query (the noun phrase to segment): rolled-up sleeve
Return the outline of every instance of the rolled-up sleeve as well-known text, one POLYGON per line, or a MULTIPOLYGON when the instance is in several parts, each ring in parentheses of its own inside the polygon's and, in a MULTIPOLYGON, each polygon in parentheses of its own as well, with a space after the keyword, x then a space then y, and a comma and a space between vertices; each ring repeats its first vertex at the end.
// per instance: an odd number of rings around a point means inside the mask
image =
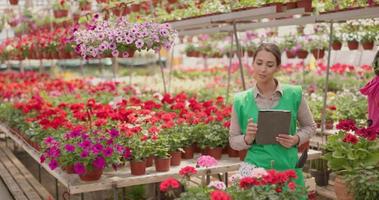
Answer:
POLYGON ((244 135, 242 135, 240 127, 238 122, 238 118, 237 114, 234 109, 234 107, 232 108, 231 121, 229 133, 229 143, 232 149, 237 150, 242 150, 250 148, 251 145, 247 145, 244 140, 244 135))
POLYGON ((308 105, 306 101, 303 96, 301 103, 299 107, 298 113, 298 117, 297 117, 299 124, 299 129, 297 133, 297 134, 299 137, 300 138, 299 145, 304 143, 310 140, 310 138, 314 136, 316 133, 317 126, 314 120, 308 105))

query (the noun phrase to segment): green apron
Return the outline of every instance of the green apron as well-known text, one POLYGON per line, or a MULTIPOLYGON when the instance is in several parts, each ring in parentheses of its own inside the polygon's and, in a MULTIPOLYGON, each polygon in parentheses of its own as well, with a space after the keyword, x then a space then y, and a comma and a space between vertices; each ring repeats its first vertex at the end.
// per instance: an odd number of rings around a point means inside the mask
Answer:
MULTIPOLYGON (((291 148, 286 148, 279 144, 267 145, 259 145, 255 143, 249 149, 247 155, 245 158, 245 162, 267 169, 274 169, 280 171, 291 169, 295 170, 298 178, 294 181, 298 185, 304 186, 304 180, 302 170, 303 169, 295 169, 298 159, 298 151, 296 146, 291 148)), ((242 134, 246 134, 246 129, 249 118, 253 118, 254 123, 257 123, 259 109, 256 104, 252 89, 236 94, 234 98, 234 109, 237 113, 238 119, 242 134)), ((277 106, 271 109, 288 110, 291 112, 291 118, 290 135, 296 134, 297 113, 302 99, 302 90, 300 86, 297 86, 282 84, 283 93, 277 106)))

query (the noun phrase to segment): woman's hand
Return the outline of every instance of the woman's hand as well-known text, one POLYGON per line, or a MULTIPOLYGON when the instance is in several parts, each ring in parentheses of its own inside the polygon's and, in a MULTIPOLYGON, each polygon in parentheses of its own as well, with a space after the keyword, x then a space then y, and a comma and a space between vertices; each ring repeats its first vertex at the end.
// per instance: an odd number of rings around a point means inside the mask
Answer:
POLYGON ((245 137, 244 136, 245 142, 246 144, 251 145, 255 139, 257 131, 257 125, 252 121, 254 120, 250 118, 248 121, 245 137))
POLYGON ((284 134, 279 134, 277 138, 276 136, 276 140, 283 146, 287 148, 290 148, 298 144, 300 139, 298 135, 293 135, 295 136, 284 134))

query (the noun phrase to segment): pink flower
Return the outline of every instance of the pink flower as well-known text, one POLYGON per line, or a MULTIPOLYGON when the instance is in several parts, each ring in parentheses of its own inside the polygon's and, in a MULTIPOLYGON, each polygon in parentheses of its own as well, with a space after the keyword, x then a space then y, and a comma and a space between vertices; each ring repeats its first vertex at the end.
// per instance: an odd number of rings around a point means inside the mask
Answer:
POLYGON ((117 50, 113 50, 112 53, 113 58, 114 57, 118 57, 119 53, 119 51, 117 50))
POLYGON ((106 163, 105 159, 102 157, 97 157, 92 163, 93 166, 98 169, 103 169, 105 167, 106 163))
POLYGON ((211 200, 229 200, 233 199, 229 196, 229 194, 223 191, 218 190, 214 190, 216 191, 211 192, 210 197, 211 200))
POLYGON ((142 39, 138 39, 135 43, 135 44, 138 49, 141 49, 143 47, 144 43, 142 39))
POLYGON ((265 169, 263 168, 254 168, 251 173, 251 176, 255 178, 260 178, 267 175, 267 173, 265 169))
POLYGON ((74 152, 75 150, 75 146, 70 144, 66 144, 65 146, 65 150, 68 152, 74 152))
POLYGON ((129 148, 125 148, 125 150, 124 155, 123 155, 125 159, 126 159, 130 158, 131 154, 131 150, 129 148))
POLYGON ((98 143, 99 144, 95 144, 92 149, 92 151, 94 154, 98 154, 103 151, 103 145, 98 143))
POLYGON ((288 188, 292 191, 294 191, 296 188, 296 184, 293 182, 289 182, 288 184, 288 188))
POLYGON ((129 53, 127 52, 123 52, 122 57, 124 58, 128 58, 129 57, 129 53))
POLYGON ((104 156, 107 157, 108 157, 112 156, 113 152, 113 148, 111 147, 107 147, 103 152, 104 156))
POLYGON ((43 155, 41 155, 40 159, 40 163, 44 163, 46 159, 47 158, 43 155))
POLYGON ((216 166, 217 164, 217 160, 211 156, 205 155, 204 155, 199 158, 198 157, 197 164, 201 167, 209 167, 216 166))
POLYGON ((81 152, 80 156, 81 158, 85 158, 88 157, 89 153, 87 150, 83 150, 85 151, 81 152))
POLYGON ((109 131, 109 135, 110 134, 112 138, 118 137, 120 135, 118 130, 114 129, 112 129, 109 131))
POLYGON ((52 160, 51 160, 49 164, 48 164, 50 169, 53 170, 57 168, 58 166, 58 162, 54 159, 52 160))
POLYGON ((208 187, 217 189, 218 190, 225 190, 226 188, 226 186, 224 182, 218 181, 213 181, 209 183, 208 187))
POLYGON ((74 172, 79 175, 85 174, 86 173, 86 169, 84 165, 82 163, 78 162, 74 164, 74 172))

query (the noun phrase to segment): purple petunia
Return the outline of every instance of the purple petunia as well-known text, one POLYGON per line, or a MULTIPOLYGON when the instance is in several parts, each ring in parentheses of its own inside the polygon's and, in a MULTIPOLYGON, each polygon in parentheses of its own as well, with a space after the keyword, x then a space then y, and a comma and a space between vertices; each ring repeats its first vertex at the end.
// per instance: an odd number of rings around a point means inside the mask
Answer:
POLYGON ((113 129, 110 130, 109 133, 110 134, 112 138, 118 137, 120 135, 118 130, 117 130, 113 128, 113 129))
POLYGON ((161 36, 166 37, 169 33, 167 29, 161 29, 159 33, 160 33, 161 36))
POLYGON ((133 39, 130 37, 126 37, 125 40, 127 44, 129 44, 133 43, 133 39))
POLYGON ((40 163, 44 163, 46 159, 46 156, 45 155, 41 155, 40 159, 40 163))
POLYGON ((144 45, 144 43, 142 39, 138 39, 135 43, 136 47, 139 49, 141 49, 144 45))
POLYGON ((55 143, 56 143, 56 141, 53 137, 49 136, 44 139, 44 143, 47 145, 51 145, 55 143))
POLYGON ((84 149, 89 148, 91 146, 91 142, 89 140, 85 140, 81 142, 77 145, 80 147, 84 149))
POLYGON ((86 169, 84 165, 82 163, 78 162, 74 164, 74 172, 79 175, 85 174, 86 173, 86 169))
POLYGON ((111 157, 113 153, 113 148, 109 147, 108 147, 103 151, 104 156, 107 157, 111 157))
POLYGON ((115 50, 117 47, 115 43, 111 43, 109 46, 109 47, 111 50, 115 50))
POLYGON ((75 146, 70 144, 66 144, 65 146, 65 150, 68 152, 74 152, 75 150, 75 146))
POLYGON ((48 163, 50 169, 53 170, 57 168, 58 167, 58 163, 57 160, 54 159, 50 161, 49 164, 48 163))
POLYGON ((83 150, 85 151, 81 152, 80 156, 81 158, 85 158, 88 157, 89 153, 87 150, 83 150))
POLYGON ((113 58, 114 57, 118 57, 119 53, 119 51, 117 50, 113 50, 112 53, 113 58))
POLYGON ((129 53, 127 52, 123 52, 122 58, 123 57, 124 58, 128 58, 129 57, 129 53))
POLYGON ((103 148, 103 145, 98 143, 99 144, 95 144, 92 148, 92 152, 95 154, 100 154, 98 153, 102 152, 103 148))
POLYGON ((102 157, 97 157, 92 163, 93 167, 94 167, 98 169, 103 169, 105 166, 106 162, 104 158, 102 157))
POLYGON ((47 153, 48 153, 48 157, 52 158, 56 158, 60 156, 60 151, 58 147, 56 146, 54 146, 50 148, 47 153))

